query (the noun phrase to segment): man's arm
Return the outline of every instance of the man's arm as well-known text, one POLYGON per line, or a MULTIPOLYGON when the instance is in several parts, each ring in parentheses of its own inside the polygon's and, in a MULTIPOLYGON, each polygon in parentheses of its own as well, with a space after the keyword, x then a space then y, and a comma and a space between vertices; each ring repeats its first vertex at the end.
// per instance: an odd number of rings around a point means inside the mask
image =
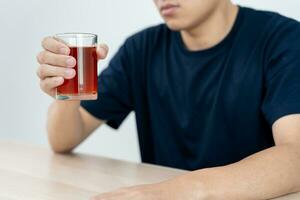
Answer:
POLYGON ((68 101, 54 101, 50 107, 49 106, 48 117, 47 130, 48 134, 49 142, 54 152, 61 153, 66 153, 70 152, 89 136, 95 129, 104 123, 104 121, 97 119, 87 112, 84 108, 80 107, 80 101, 74 101, 72 102, 68 101))
POLYGON ((197 190, 197 185, 205 192, 210 199, 268 199, 280 196, 289 193, 300 191, 300 115, 290 115, 277 120, 272 127, 276 146, 257 153, 238 162, 227 166, 200 170, 188 174, 178 179, 185 179, 186 183, 190 182, 194 183, 195 187, 194 190, 197 190))
MULTIPOLYGON (((49 108, 47 128, 50 145, 55 152, 62 153, 66 153, 71 151, 86 138, 99 126, 104 123, 104 122, 94 117, 81 107, 80 106, 80 101, 61 101, 55 100, 49 108)), ((37 70, 37 74, 40 80, 40 86, 43 91, 51 97, 55 96, 56 87, 63 84, 64 80, 75 78, 76 71, 72 68, 76 66, 76 60, 71 56, 69 47, 65 44, 51 37, 46 37, 42 42, 43 51, 40 52, 37 56, 37 60, 40 65, 37 70)), ((103 59, 108 55, 108 47, 103 44, 98 46, 97 53, 98 60, 103 59)))
POLYGON ((290 193, 300 191, 300 115, 291 115, 282 118, 276 121, 273 126, 273 132, 276 146, 257 153, 246 158, 236 163, 227 166, 204 169, 192 172, 186 174, 167 181, 155 184, 135 186, 99 195, 91 199, 94 200, 104 200, 108 199, 115 200, 168 200, 166 199, 176 200, 248 200, 269 199, 290 193))

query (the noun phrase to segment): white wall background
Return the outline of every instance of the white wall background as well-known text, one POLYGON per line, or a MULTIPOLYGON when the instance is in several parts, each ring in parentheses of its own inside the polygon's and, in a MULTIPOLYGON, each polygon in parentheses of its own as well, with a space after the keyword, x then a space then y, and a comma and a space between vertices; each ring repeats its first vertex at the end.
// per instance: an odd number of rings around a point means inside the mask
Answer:
MULTIPOLYGON (((110 47, 110 54, 108 60, 100 62, 100 70, 104 68, 111 57, 127 36, 150 25, 160 23, 161 20, 151 0, 131 0, 127 1, 119 0, 28 0, 0 0, 0 92, 0 139, 7 139, 20 140, 43 145, 47 145, 47 139, 45 125, 47 108, 52 100, 40 91, 37 77, 35 73, 37 66, 35 58, 40 49, 40 41, 45 36, 60 32, 92 32, 98 34, 101 42, 107 43, 110 47)), ((134 118, 132 113, 117 132, 105 126, 98 130, 76 151, 134 161, 140 161, 134 118)), ((243 5, 275 11, 300 20, 300 1, 296 0, 235 0, 234 2, 243 5)))

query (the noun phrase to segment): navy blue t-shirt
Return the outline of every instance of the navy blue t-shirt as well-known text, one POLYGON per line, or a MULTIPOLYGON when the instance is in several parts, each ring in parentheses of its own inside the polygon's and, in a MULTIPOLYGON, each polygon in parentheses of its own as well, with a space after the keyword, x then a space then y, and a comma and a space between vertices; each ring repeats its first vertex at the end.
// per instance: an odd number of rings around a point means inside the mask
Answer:
POLYGON ((95 117, 104 120, 113 128, 117 128, 131 111, 135 111, 142 161, 144 162, 191 170, 209 167, 220 166, 236 162, 254 153, 273 146, 272 125, 276 120, 286 115, 300 113, 300 24, 296 21, 272 12, 260 11, 248 8, 241 7, 233 28, 223 41, 211 48, 199 51, 190 51, 186 49, 179 32, 172 31, 164 24, 146 29, 128 38, 113 58, 108 66, 99 76, 98 101, 82 101, 82 106, 95 117))

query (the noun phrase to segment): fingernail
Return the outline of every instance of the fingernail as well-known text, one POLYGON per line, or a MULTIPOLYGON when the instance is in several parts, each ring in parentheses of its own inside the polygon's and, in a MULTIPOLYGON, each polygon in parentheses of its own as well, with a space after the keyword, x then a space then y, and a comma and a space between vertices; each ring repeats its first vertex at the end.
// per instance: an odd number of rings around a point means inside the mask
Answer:
POLYGON ((71 67, 73 67, 75 65, 75 61, 74 58, 70 58, 66 60, 66 64, 71 67))
POLYGON ((68 55, 69 54, 69 50, 66 48, 61 48, 60 51, 61 54, 68 55))
POLYGON ((68 77, 73 77, 74 73, 74 70, 71 69, 65 70, 64 74, 66 78, 67 77, 70 78, 68 77))

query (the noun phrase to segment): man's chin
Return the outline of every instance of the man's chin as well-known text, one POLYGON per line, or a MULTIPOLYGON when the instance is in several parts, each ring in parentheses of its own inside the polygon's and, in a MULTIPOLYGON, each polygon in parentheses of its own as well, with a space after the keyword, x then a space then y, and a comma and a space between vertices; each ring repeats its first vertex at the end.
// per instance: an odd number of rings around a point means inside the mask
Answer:
POLYGON ((166 22, 167 27, 171 30, 174 31, 179 31, 185 28, 181 25, 174 23, 166 22))

